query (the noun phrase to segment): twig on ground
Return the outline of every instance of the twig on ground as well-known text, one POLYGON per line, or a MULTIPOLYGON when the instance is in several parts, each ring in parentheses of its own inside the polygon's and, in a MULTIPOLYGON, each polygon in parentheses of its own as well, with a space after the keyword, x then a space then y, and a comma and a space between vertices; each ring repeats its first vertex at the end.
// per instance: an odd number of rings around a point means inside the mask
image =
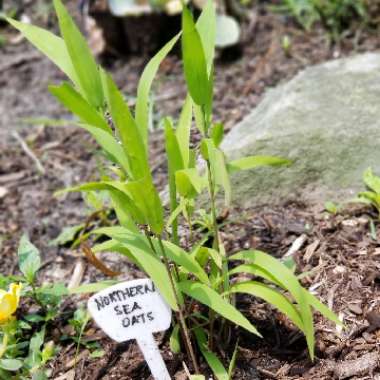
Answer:
POLYGON ((27 144, 18 133, 18 132, 13 130, 12 135, 19 143, 24 152, 33 160, 40 174, 44 175, 46 172, 41 162, 40 161, 28 146, 27 144))

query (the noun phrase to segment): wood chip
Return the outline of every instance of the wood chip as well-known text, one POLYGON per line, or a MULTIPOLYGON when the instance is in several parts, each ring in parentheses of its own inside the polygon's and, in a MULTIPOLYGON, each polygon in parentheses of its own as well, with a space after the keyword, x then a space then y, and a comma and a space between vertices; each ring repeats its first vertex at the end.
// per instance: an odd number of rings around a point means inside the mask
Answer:
POLYGON ((19 171, 21 172, 17 172, 8 174, 0 175, 0 184, 6 184, 11 182, 15 182, 19 180, 24 178, 26 174, 26 171, 19 171))
POLYGON ((296 252, 300 250, 306 241, 307 239, 307 235, 305 234, 303 234, 297 238, 292 244, 288 251, 287 251, 283 257, 288 257, 293 256, 296 252))
POLYGON ((352 360, 348 360, 337 364, 334 369, 334 374, 337 379, 345 379, 353 376, 357 376, 369 374, 372 375, 374 370, 378 367, 379 363, 379 355, 377 352, 373 352, 364 355, 356 359, 352 360))
POLYGON ((55 378, 53 379, 55 380, 75 380, 75 370, 73 369, 60 376, 55 378))
POLYGON ((81 284, 83 277, 86 265, 83 259, 78 259, 75 264, 72 276, 68 285, 69 290, 73 289, 77 287, 81 284))
POLYGON ((315 241, 307 246, 306 249, 305 253, 303 257, 306 263, 308 263, 309 262, 311 258, 314 254, 318 247, 320 243, 320 241, 321 240, 317 239, 315 241))
POLYGON ((352 312, 357 315, 361 315, 363 312, 362 307, 361 309, 360 305, 356 304, 348 304, 348 309, 352 312))

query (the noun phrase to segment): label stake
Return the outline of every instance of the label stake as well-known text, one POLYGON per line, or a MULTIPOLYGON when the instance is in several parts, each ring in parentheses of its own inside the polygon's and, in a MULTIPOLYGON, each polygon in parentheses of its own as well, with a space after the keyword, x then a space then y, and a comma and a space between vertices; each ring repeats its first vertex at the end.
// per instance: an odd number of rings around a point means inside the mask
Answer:
POLYGON ((88 302, 88 310, 95 321, 99 326, 109 337, 117 342, 123 342, 135 338, 139 346, 155 380, 170 380, 170 376, 153 335, 153 333, 164 331, 170 327, 171 321, 171 310, 158 291, 155 287, 154 283, 149 279, 139 279, 118 284, 107 288, 99 292, 91 297, 88 302))

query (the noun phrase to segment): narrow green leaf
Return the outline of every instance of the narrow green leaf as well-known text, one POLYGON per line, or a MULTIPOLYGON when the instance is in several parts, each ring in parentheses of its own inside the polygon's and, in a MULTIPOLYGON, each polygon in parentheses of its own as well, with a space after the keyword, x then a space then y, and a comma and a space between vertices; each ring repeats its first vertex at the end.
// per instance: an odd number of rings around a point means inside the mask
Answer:
POLYGON ((122 95, 117 88, 111 77, 107 75, 106 84, 106 95, 107 101, 112 118, 115 125, 118 130, 122 143, 124 151, 128 158, 132 178, 136 180, 143 178, 150 175, 148 161, 141 133, 137 126, 136 122, 133 118, 128 106, 124 100, 122 95))
POLYGON ((22 272, 29 283, 34 283, 35 278, 36 274, 39 269, 41 265, 41 260, 39 250, 31 243, 26 235, 23 235, 19 243, 18 252, 19 268, 21 272, 22 272))
POLYGON ((69 290, 69 294, 76 294, 91 293, 95 293, 107 288, 119 282, 116 280, 103 280, 105 281, 101 281, 94 283, 92 283, 84 284, 69 290))
POLYGON ((137 181, 129 182, 125 186, 131 197, 136 207, 141 211, 144 216, 145 222, 144 224, 148 224, 153 232, 160 236, 164 228, 164 210, 157 190, 153 184, 151 176, 150 175, 137 181))
POLYGON ((181 352, 180 337, 180 335, 179 324, 175 324, 175 325, 170 336, 170 340, 169 342, 171 351, 177 354, 181 352))
MULTIPOLYGON (((175 175, 176 171, 182 169, 184 166, 183 158, 182 157, 180 147, 176 136, 174 132, 171 120, 168 118, 164 118, 165 138, 165 147, 167 158, 169 181, 170 209, 172 215, 174 215, 174 211, 176 210, 178 205, 177 200, 177 192, 175 180, 175 175)), ((178 234, 178 226, 177 217, 174 217, 171 222, 172 228, 172 237, 173 241, 177 243, 179 241, 178 234)))
POLYGON ((216 19, 215 4, 213 0, 208 0, 202 11, 202 12, 197 21, 196 26, 200 36, 204 50, 208 73, 210 75, 215 53, 216 29, 216 19))
POLYGON ((200 176, 196 168, 187 169, 179 170, 175 173, 175 181, 177 190, 180 195, 186 198, 190 199, 194 198, 207 186, 207 182, 205 178, 200 176))
POLYGON ((215 147, 219 147, 223 139, 224 135, 224 125, 221 123, 216 123, 211 130, 210 136, 215 146, 215 147))
POLYGON ((111 161, 117 164, 127 173, 131 173, 128 159, 122 147, 115 139, 112 135, 107 132, 103 130, 88 124, 78 123, 77 125, 82 128, 88 131, 94 138, 99 145, 106 153, 111 161))
POLYGON ((214 290, 202 283, 190 281, 183 281, 178 283, 179 289, 187 295, 193 298, 217 312, 218 314, 236 324, 244 328, 250 332, 261 337, 261 335, 253 325, 233 306, 229 303, 214 290))
POLYGON ((192 110, 193 108, 191 96, 188 93, 182 110, 176 131, 176 135, 180 149, 184 166, 184 168, 188 168, 190 163, 190 134, 192 119, 192 110))
POLYGON ((153 253, 147 241, 143 237, 138 234, 134 234, 121 227, 105 227, 93 231, 94 234, 103 234, 123 244, 125 248, 129 250, 138 263, 140 268, 149 276, 158 288, 165 299, 173 310, 177 311, 178 309, 175 296, 171 287, 169 277, 166 269, 164 265, 160 260, 160 258, 153 253))
POLYGON ((131 252, 124 246, 119 242, 113 239, 111 239, 104 242, 97 244, 91 248, 93 253, 106 252, 114 252, 122 255, 126 257, 134 264, 138 265, 138 264, 135 259, 131 252))
MULTIPOLYGON (((190 273, 195 276, 201 281, 206 284, 210 283, 208 277, 206 273, 194 258, 180 247, 168 241, 163 241, 163 246, 164 244, 166 254, 169 259, 177 264, 190 273)), ((156 250, 159 251, 157 239, 152 239, 157 248, 156 250)))
POLYGON ((132 216, 137 223, 143 224, 146 222, 145 217, 139 208, 134 203, 125 183, 114 181, 105 181, 101 182, 92 182, 83 184, 73 187, 64 189, 59 191, 54 194, 59 195, 67 192, 98 191, 106 190, 117 197, 124 206, 132 216))
POLYGON ((292 163, 290 160, 278 157, 268 156, 250 156, 231 161, 228 164, 228 171, 232 173, 233 172, 252 169, 257 167, 268 166, 275 166, 288 165, 292 163))
POLYGON ((229 380, 232 380, 234 372, 236 365, 237 356, 238 352, 239 344, 239 340, 237 340, 233 354, 229 364, 228 372, 229 380))
POLYGON ((60 0, 54 0, 54 4, 58 18, 61 33, 66 44, 67 50, 69 54, 84 95, 91 105, 98 109, 103 107, 104 100, 102 87, 98 67, 84 38, 60 0))
POLYGON ((90 105, 69 83, 65 82, 59 86, 49 86, 49 90, 67 109, 80 118, 83 123, 99 128, 111 134, 112 132, 106 121, 102 115, 91 105, 90 105))
POLYGON ((216 147, 211 139, 204 139, 202 143, 204 152, 206 152, 207 158, 210 163, 212 175, 214 180, 214 185, 219 185, 224 189, 225 197, 225 202, 226 206, 230 205, 232 198, 232 192, 230 179, 228 171, 224 154, 221 150, 216 147))
POLYGON ((205 54, 200 36, 195 26, 193 18, 189 10, 185 7, 183 7, 182 20, 182 47, 183 61, 185 77, 189 91, 194 102, 201 106, 206 106, 210 101, 210 85, 205 54))
POLYGON ((218 380, 229 380, 229 376, 221 361, 219 359, 213 352, 208 349, 207 344, 207 339, 204 330, 200 328, 196 328, 194 331, 197 342, 200 350, 202 354, 206 360, 209 366, 218 380))
POLYGON ((22 33, 22 35, 48 58, 70 78, 75 85, 80 89, 80 84, 73 65, 64 40, 48 31, 30 24, 23 23, 10 18, 5 19, 15 28, 22 33))
POLYGON ((262 283, 255 281, 247 281, 249 282, 236 283, 230 288, 230 292, 235 293, 244 293, 249 294, 262 299, 274 306, 288 317, 300 330, 304 331, 304 326, 298 311, 290 301, 283 295, 274 289, 262 283))
POLYGON ((255 250, 250 250, 246 251, 242 251, 230 257, 231 260, 244 260, 264 269, 265 271, 269 272, 284 289, 290 292, 292 296, 298 304, 306 338, 310 355, 313 360, 314 356, 314 330, 312 314, 306 295, 296 276, 284 265, 273 257, 263 252, 255 250))
POLYGON ((334 312, 322 303, 313 295, 308 291, 304 288, 305 294, 305 295, 309 303, 314 309, 333 322, 338 325, 343 326, 343 323, 342 323, 334 312))
POLYGON ((145 68, 142 74, 138 85, 137 96, 136 109, 135 116, 137 124, 141 130, 141 135, 142 135, 145 147, 147 149, 148 134, 149 120, 149 95, 153 80, 162 61, 172 49, 179 38, 181 34, 177 34, 151 59, 145 68))

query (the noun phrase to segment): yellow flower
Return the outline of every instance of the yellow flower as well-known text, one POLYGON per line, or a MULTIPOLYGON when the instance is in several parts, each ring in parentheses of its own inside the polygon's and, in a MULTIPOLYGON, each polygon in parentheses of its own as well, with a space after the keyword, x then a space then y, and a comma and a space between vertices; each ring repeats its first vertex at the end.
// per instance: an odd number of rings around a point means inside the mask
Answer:
POLYGON ((15 312, 18 306, 19 302, 21 289, 22 285, 13 283, 11 283, 8 292, 4 291, 5 290, 0 289, 0 324, 8 321, 15 312))

